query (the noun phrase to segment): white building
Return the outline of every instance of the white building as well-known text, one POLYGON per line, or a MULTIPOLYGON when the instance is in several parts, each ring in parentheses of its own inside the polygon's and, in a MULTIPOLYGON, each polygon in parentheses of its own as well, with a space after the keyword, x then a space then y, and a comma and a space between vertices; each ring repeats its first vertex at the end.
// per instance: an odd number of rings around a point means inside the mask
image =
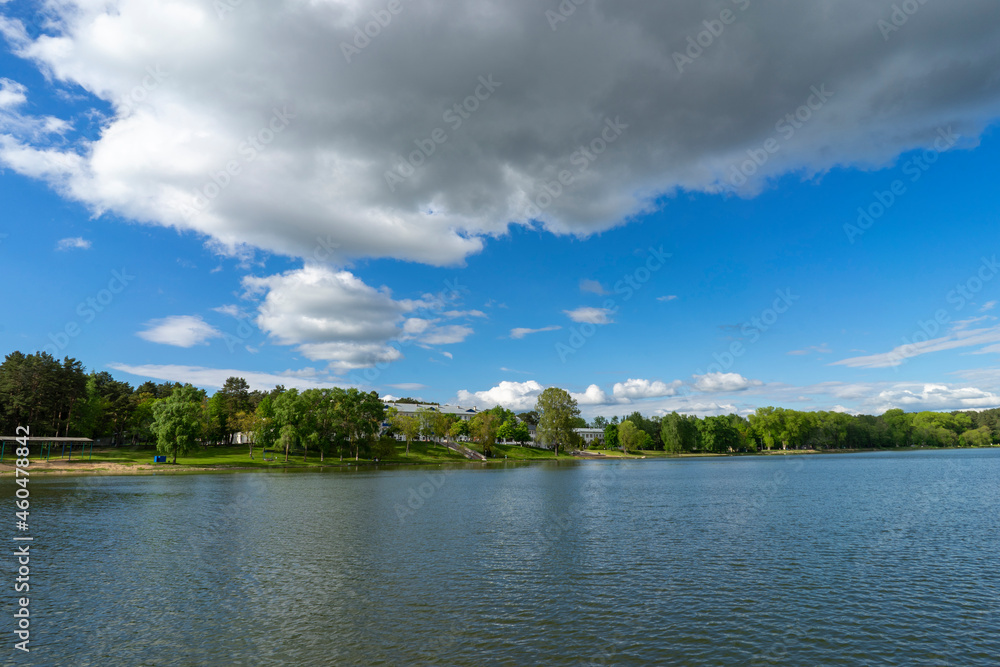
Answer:
POLYGON ((449 405, 416 404, 408 403, 400 403, 388 401, 384 401, 387 408, 395 408, 400 415, 418 416, 417 413, 421 411, 427 411, 438 412, 450 415, 455 415, 460 419, 466 421, 471 420, 478 412, 477 407, 465 407, 449 405))
MULTIPOLYGON (((588 447, 597 444, 604 444, 604 430, 600 428, 575 428, 574 431, 583 438, 584 445, 588 447)), ((537 432, 535 426, 529 424, 529 431, 531 439, 534 443, 537 439, 537 432)))
POLYGON ((604 444, 604 430, 601 428, 577 428, 573 430, 583 439, 585 446, 590 446, 596 444, 604 444))

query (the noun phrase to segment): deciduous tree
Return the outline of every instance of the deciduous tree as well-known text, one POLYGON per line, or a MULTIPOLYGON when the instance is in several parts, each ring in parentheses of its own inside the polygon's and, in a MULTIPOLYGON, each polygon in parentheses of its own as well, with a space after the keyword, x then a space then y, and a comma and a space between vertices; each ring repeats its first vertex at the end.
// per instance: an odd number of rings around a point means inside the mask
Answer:
POLYGON ((178 454, 185 454, 196 449, 201 431, 201 413, 204 393, 188 384, 178 388, 167 398, 157 400, 152 407, 154 420, 151 428, 157 439, 157 450, 161 453, 173 456, 173 463, 176 463, 178 454))
POLYGON ((557 457, 560 445, 565 447, 571 445, 574 440, 573 423, 580 413, 576 400, 571 397, 569 393, 562 389, 554 387, 549 387, 542 392, 537 400, 535 410, 539 415, 539 422, 537 428, 538 439, 544 444, 552 446, 557 457))

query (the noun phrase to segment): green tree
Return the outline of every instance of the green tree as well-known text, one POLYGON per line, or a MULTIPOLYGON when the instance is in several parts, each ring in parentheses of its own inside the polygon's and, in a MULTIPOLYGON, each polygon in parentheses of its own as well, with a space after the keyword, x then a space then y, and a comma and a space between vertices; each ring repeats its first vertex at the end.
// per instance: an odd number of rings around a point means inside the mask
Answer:
MULTIPOLYGON (((609 423, 604 428, 604 440, 605 448, 610 449, 616 449, 619 445, 619 435, 618 430, 620 426, 616 423, 609 423)), ((618 421, 616 417, 614 421, 618 421)))
POLYGON ((960 445, 970 447, 986 447, 992 444, 991 432, 988 426, 982 426, 976 429, 971 429, 966 431, 960 436, 959 441, 960 445))
POLYGON ((569 393, 562 389, 550 386, 541 393, 536 403, 535 410, 539 415, 539 422, 537 428, 537 434, 540 441, 545 445, 552 446, 557 457, 560 444, 565 447, 571 445, 574 441, 573 423, 580 413, 576 400, 571 397, 569 393))
POLYGON ((661 439, 661 424, 660 420, 646 417, 636 410, 627 419, 632 422, 642 431, 649 435, 650 442, 643 444, 643 449, 663 449, 663 443, 661 439))
POLYGON ((489 411, 485 411, 477 414, 472 420, 470 426, 470 432, 473 439, 480 444, 484 456, 492 456, 495 443, 500 424, 497 415, 489 411))
POLYGON ((297 436, 295 427, 291 424, 285 423, 280 430, 278 444, 283 448, 285 457, 283 461, 287 462, 288 460, 290 448, 295 444, 297 436))
POLYGON ((670 452, 693 451, 698 448, 698 431, 696 418, 689 418, 674 412, 663 417, 660 424, 661 440, 664 450, 670 452))
POLYGON ((618 425, 618 439, 623 453, 630 451, 636 451, 640 449, 644 439, 645 434, 632 420, 626 419, 618 425))
POLYGON ((518 413, 516 416, 519 420, 531 426, 538 426, 539 417, 538 413, 533 410, 528 412, 518 413))
POLYGON ((451 426, 454 422, 458 420, 458 416, 439 412, 434 415, 431 422, 432 433, 434 438, 438 443, 449 435, 451 426))
POLYGON ((412 441, 419 436, 421 429, 421 421, 417 417, 398 413, 397 408, 389 408, 388 420, 395 430, 405 437, 406 445, 406 454, 410 454, 410 446, 412 441))
POLYGON ((497 437, 503 441, 509 441, 514 439, 516 426, 513 420, 507 420, 502 423, 497 432, 497 437))
POLYGON ((152 405, 153 421, 151 429, 157 439, 157 451, 163 454, 173 455, 173 463, 176 463, 178 455, 188 453, 196 449, 201 429, 201 409, 204 393, 189 384, 177 388, 168 398, 158 400, 152 405))
POLYGON ((330 447, 334 438, 337 421, 332 389, 325 389, 313 388, 302 392, 300 396, 303 409, 303 419, 300 429, 300 438, 304 448, 304 462, 310 445, 319 451, 321 462, 325 460, 325 454, 330 447))
POLYGON ((349 444, 353 448, 356 460, 359 460, 361 443, 372 443, 377 436, 383 422, 386 406, 379 398, 376 392, 362 392, 355 388, 344 390, 338 388, 335 392, 334 398, 337 414, 337 420, 349 444))
POLYGON ((739 433, 726 416, 709 416, 700 421, 702 445, 707 451, 721 453, 738 450, 740 443, 739 433))
POLYGON ((256 428, 254 441, 264 449, 268 449, 274 447, 277 441, 278 433, 278 428, 275 416, 272 397, 266 395, 258 405, 255 411, 255 422, 256 428))
POLYGON ((256 411, 240 411, 235 415, 234 420, 235 425, 238 430, 246 435, 249 448, 249 455, 252 460, 254 447, 260 432, 259 416, 256 411))
POLYGON ((892 409, 887 411, 881 416, 881 420, 886 424, 888 428, 890 441, 894 447, 906 447, 912 445, 913 415, 906 413, 900 409, 892 409))
POLYGON ((278 443, 284 450, 286 463, 291 449, 298 441, 300 430, 304 420, 306 406, 297 389, 292 388, 277 396, 273 402, 275 418, 275 424, 278 430, 278 443))
POLYGON ((469 420, 460 419, 450 425, 449 433, 452 438, 456 440, 463 436, 468 438, 470 435, 469 420))
POLYGON ((512 439, 520 445, 523 445, 527 443, 531 440, 531 436, 528 424, 520 422, 515 425, 512 439))
POLYGON ((516 424, 517 418, 514 412, 499 405, 489 409, 488 411, 494 414, 497 418, 499 425, 509 421, 516 424))

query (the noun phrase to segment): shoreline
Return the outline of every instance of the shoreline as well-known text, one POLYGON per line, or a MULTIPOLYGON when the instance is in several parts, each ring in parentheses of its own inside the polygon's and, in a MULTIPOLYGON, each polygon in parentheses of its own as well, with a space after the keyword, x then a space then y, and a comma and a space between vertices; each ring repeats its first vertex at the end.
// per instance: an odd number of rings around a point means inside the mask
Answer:
MULTIPOLYGON (((141 476, 190 474, 266 472, 322 472, 338 470, 367 469, 412 466, 478 466, 514 463, 521 464, 580 461, 659 460, 709 458, 768 457, 774 456, 836 454, 994 449, 998 446, 986 447, 913 447, 888 449, 778 450, 732 453, 685 453, 675 454, 658 451, 644 451, 633 454, 624 454, 619 451, 589 450, 582 453, 555 457, 495 458, 484 461, 462 460, 447 458, 408 461, 404 460, 377 461, 363 460, 289 462, 270 466, 232 463, 201 464, 197 462, 172 464, 129 462, 73 460, 32 460, 28 472, 46 476, 73 476, 96 475, 103 476, 136 475, 141 476)), ((14 476, 15 464, 13 459, 0 463, 0 479, 14 476)))

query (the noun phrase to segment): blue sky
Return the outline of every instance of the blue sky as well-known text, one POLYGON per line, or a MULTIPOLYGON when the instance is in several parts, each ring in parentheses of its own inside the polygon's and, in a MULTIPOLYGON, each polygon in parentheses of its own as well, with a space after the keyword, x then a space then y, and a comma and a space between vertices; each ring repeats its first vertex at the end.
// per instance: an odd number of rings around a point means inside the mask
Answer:
POLYGON ((456 0, 439 16, 404 10, 349 62, 336 49, 379 3, 336 3, 322 16, 296 5, 242 5, 217 17, 209 3, 121 3, 114 15, 101 3, 50 3, 42 15, 17 1, 0 4, 0 199, 0 256, 9 282, 0 349, 68 355, 136 384, 146 379, 189 381, 212 391, 230 375, 243 375, 254 387, 352 385, 396 396, 527 409, 546 385, 573 391, 586 414, 744 412, 765 405, 875 413, 890 409, 974 409, 1000 406, 997 240, 998 88, 995 7, 973 1, 952 12, 925 5, 887 39, 877 22, 891 16, 891 3, 865 3, 863 21, 847 10, 801 8, 779 15, 752 5, 681 72, 672 58, 713 14, 744 3, 696 3, 673 9, 592 3, 553 30, 541 10, 483 3, 498 15, 485 27, 456 0), (390 188, 385 173, 422 162, 390 188), (412 46, 428 30, 440 32, 440 44, 412 46), (740 166, 754 174, 736 184, 730 176, 740 166), (468 117, 456 127, 453 100, 468 117), (501 46, 523 39, 521 55, 501 46), (794 133, 781 120, 799 113, 794 133), (831 63, 822 50, 847 54, 831 63), (261 41, 275 57, 261 60, 261 41))

